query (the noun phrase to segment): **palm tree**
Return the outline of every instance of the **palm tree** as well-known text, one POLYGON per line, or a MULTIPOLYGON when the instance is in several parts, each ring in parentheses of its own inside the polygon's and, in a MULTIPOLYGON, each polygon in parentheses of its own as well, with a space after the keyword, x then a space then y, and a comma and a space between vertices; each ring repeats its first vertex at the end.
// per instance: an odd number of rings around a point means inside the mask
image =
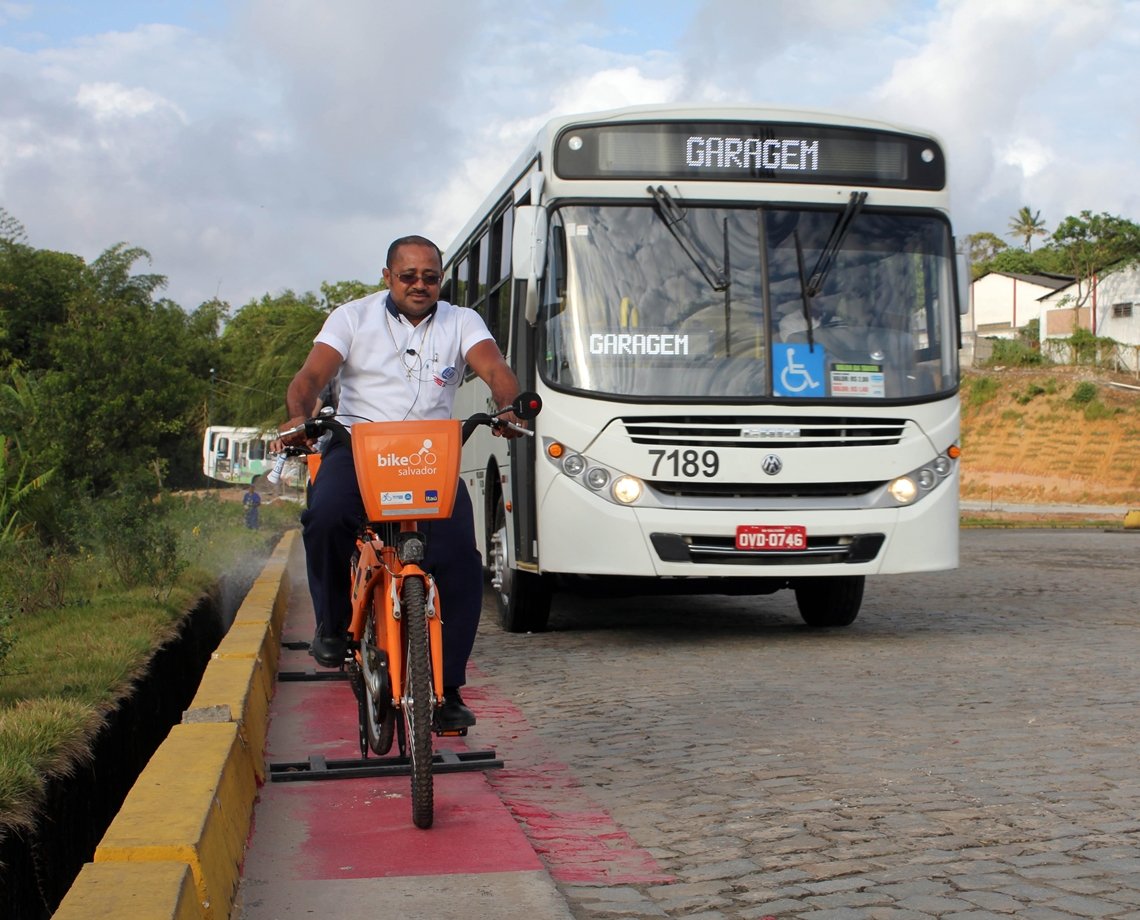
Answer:
POLYGON ((1031 251, 1031 239, 1035 236, 1045 236, 1047 232, 1043 222, 1040 218, 1040 210, 1033 214, 1028 206, 1022 206, 1016 216, 1010 220, 1008 235, 1015 238, 1023 238, 1027 251, 1031 251))

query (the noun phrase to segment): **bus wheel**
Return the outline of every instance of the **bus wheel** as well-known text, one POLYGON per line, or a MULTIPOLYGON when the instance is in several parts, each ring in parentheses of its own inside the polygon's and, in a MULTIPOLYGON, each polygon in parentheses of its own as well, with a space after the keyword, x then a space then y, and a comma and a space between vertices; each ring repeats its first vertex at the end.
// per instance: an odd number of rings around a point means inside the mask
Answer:
POLYGON ((837 576, 798 580, 794 586, 796 601, 802 619, 810 627, 816 628, 848 626, 855 621, 859 611, 864 591, 865 576, 837 576))
POLYGON ((502 628, 511 633, 540 632, 546 629, 549 617, 551 600, 551 588, 548 580, 539 574, 512 568, 508 556, 507 526, 504 500, 500 494, 497 501, 493 527, 489 543, 491 584, 496 593, 497 607, 502 628))

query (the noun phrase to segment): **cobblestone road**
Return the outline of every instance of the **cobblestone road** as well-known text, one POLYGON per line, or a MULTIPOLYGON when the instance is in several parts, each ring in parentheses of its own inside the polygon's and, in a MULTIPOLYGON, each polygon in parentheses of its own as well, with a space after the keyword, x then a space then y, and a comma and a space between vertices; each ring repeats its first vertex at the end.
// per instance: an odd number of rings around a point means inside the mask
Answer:
POLYGON ((525 782, 541 784, 545 810, 605 816, 597 838, 629 869, 586 884, 559 867, 559 848, 550 849, 551 870, 576 917, 795 918, 1140 918, 1140 534, 1063 531, 964 531, 958 572, 870 580, 861 615, 851 628, 812 632, 801 624, 790 592, 755 598, 558 599, 549 634, 512 636, 500 632, 488 608, 475 656, 479 669, 470 690, 509 700, 525 721, 525 731, 504 718, 480 718, 477 740, 494 744, 508 765, 494 778, 506 800, 525 782))

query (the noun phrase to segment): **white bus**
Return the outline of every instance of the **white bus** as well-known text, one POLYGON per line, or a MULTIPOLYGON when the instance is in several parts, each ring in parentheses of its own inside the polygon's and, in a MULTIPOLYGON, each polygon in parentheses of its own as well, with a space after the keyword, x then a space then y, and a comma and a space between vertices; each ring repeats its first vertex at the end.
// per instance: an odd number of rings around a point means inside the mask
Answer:
MULTIPOLYGON (((222 482, 248 484, 255 477, 265 476, 273 466, 276 456, 270 450, 270 445, 276 436, 275 431, 255 427, 209 426, 204 433, 202 451, 202 469, 205 476, 222 482)), ((295 486, 300 480, 300 473, 293 468, 297 464, 288 464, 284 480, 295 486)))
MULTIPOLYGON (((544 126, 446 251, 444 299, 480 310, 524 387, 538 391, 544 402, 534 438, 508 442, 477 432, 463 452, 463 470, 477 510, 477 538, 497 593, 502 624, 511 632, 545 628, 553 590, 587 586, 620 593, 768 593, 790 588, 804 622, 814 626, 847 626, 859 612, 866 576, 952 569, 958 562, 959 416, 959 296, 944 152, 936 138, 907 129, 835 115, 756 108, 647 106, 554 119, 544 126)), ((469 373, 458 392, 459 417, 488 406, 488 389, 469 373)))

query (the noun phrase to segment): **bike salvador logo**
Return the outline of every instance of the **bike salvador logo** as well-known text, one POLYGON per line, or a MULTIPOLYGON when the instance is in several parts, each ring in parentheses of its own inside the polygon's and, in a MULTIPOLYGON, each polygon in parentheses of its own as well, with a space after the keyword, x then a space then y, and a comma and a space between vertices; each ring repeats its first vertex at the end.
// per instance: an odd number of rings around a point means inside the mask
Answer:
POLYGON ((398 476, 419 476, 435 474, 438 457, 432 450, 433 444, 432 439, 424 439, 423 444, 420 449, 409 454, 404 455, 391 451, 377 454, 377 467, 395 468, 398 476))

